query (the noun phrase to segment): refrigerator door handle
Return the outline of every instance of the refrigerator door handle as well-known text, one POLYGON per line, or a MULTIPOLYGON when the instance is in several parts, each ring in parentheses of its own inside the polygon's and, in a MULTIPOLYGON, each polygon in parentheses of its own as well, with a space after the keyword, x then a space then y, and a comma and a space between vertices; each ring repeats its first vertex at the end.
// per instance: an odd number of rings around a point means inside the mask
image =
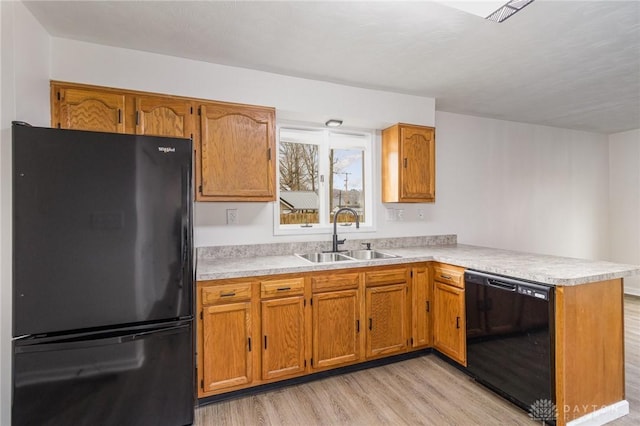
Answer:
POLYGON ((151 330, 133 334, 134 335, 125 337, 129 337, 129 340, 140 340, 152 335, 170 335, 179 333, 186 329, 190 328, 190 324, 181 324, 183 325, 174 326, 167 328, 163 328, 151 330))
POLYGON ((133 336, 129 335, 130 336, 121 336, 98 339, 94 339, 75 341, 39 343, 40 344, 25 345, 15 344, 14 351, 15 354, 24 353, 30 353, 65 350, 71 350, 102 346, 118 344, 133 340, 133 336))
POLYGON ((83 339, 63 341, 58 342, 52 341, 36 344, 23 344, 15 343, 14 350, 14 354, 66 350, 71 350, 103 346, 120 344, 143 339, 149 336, 161 334, 169 335, 178 333, 190 327, 189 323, 176 326, 158 328, 140 332, 130 332, 124 335, 112 337, 98 338, 92 338, 89 336, 83 339))

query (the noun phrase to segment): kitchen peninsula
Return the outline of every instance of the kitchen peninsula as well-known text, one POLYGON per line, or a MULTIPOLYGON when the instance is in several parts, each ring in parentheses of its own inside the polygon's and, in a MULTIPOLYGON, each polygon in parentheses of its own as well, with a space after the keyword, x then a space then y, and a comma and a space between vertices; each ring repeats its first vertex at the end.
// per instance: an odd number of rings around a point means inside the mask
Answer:
MULTIPOLYGON (((457 283, 464 293, 463 270, 472 269, 555 286, 555 403, 558 412, 557 425, 578 424, 590 417, 598 425, 629 412, 624 393, 623 278, 640 274, 640 266, 524 253, 458 244, 454 235, 371 240, 374 249, 399 257, 383 259, 312 263, 293 254, 329 250, 330 242, 294 243, 198 248, 197 273, 199 395, 201 399, 231 391, 404 353, 438 350, 445 355, 433 338, 434 323, 442 320, 431 308, 439 299, 433 299, 434 271, 452 271, 444 276, 457 283), (235 335, 240 354, 224 367, 208 360, 222 334, 215 332, 215 324, 222 326, 227 333, 235 335), (340 348, 323 344, 323 329, 339 334, 328 338, 340 348), (376 322, 387 321, 385 334, 376 333, 376 322)), ((464 338, 464 305, 461 316, 463 325, 457 324, 453 332, 464 338)), ((360 248, 360 240, 347 241, 346 249, 360 248)), ((463 346, 461 358, 449 357, 462 365, 466 363, 463 346)), ((229 352, 216 352, 217 357, 230 357, 229 352)))

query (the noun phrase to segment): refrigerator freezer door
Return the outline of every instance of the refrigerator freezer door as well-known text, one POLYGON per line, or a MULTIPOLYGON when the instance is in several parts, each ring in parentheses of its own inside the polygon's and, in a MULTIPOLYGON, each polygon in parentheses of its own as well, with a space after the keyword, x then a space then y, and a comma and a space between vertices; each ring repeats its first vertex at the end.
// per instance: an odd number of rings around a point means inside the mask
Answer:
POLYGON ((14 180, 14 336, 62 332, 190 317, 192 313, 191 210, 191 140, 15 126, 13 130, 14 180))
POLYGON ((191 321, 180 325, 144 330, 139 329, 126 334, 105 333, 93 336, 85 336, 82 340, 70 339, 39 344, 37 339, 28 342, 14 341, 14 382, 12 416, 12 425, 115 425, 151 425, 166 426, 187 425, 193 422, 194 396, 193 351, 191 321))

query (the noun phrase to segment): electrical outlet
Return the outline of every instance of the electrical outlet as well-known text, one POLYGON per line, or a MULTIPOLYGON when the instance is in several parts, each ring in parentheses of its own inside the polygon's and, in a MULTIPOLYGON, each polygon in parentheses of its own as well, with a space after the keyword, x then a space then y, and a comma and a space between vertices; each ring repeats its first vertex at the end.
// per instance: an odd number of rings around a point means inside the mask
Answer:
POLYGON ((238 225, 238 210, 236 209, 228 209, 226 210, 227 220, 227 225, 238 225))
POLYGON ((398 221, 403 221, 404 219, 404 210, 402 209, 397 209, 396 212, 396 216, 398 221))
POLYGON ((424 218, 425 214, 424 209, 418 209, 417 211, 417 215, 419 220, 424 220, 424 218))

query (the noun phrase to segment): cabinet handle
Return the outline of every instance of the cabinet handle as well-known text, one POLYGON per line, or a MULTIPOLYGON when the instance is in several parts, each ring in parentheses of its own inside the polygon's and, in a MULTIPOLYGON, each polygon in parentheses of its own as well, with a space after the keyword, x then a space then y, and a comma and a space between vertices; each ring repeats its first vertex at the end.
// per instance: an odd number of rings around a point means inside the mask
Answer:
POLYGON ((121 118, 122 113, 121 109, 118 109, 118 123, 122 123, 122 118, 121 120, 122 116, 121 118))
POLYGON ((372 318, 369 318, 369 330, 372 330, 372 318))
POLYGON ((428 301, 426 301, 426 312, 430 312, 430 302, 428 301))
POLYGON ((441 278, 449 280, 452 279, 452 276, 449 275, 445 275, 441 274, 440 276, 441 278))
POLYGON ((230 293, 222 293, 221 292, 220 297, 232 297, 236 295, 235 291, 230 293))
POLYGON ((251 348, 251 337, 248 337, 248 350, 250 353, 252 349, 251 348))
POLYGON ((267 347, 267 337, 265 334, 264 339, 264 348, 266 351, 267 347))
POLYGON ((140 110, 136 111, 136 125, 137 127, 140 123, 140 111, 138 111, 140 110))
POLYGON ((356 332, 359 333, 360 329, 360 321, 358 320, 356 320, 356 332))
POLYGON ((276 291, 286 291, 291 290, 291 287, 281 287, 276 289, 278 290, 276 291))
POLYGON ((456 329, 459 329, 460 328, 460 324, 459 323, 460 317, 458 317, 460 316, 456 317, 456 329))

